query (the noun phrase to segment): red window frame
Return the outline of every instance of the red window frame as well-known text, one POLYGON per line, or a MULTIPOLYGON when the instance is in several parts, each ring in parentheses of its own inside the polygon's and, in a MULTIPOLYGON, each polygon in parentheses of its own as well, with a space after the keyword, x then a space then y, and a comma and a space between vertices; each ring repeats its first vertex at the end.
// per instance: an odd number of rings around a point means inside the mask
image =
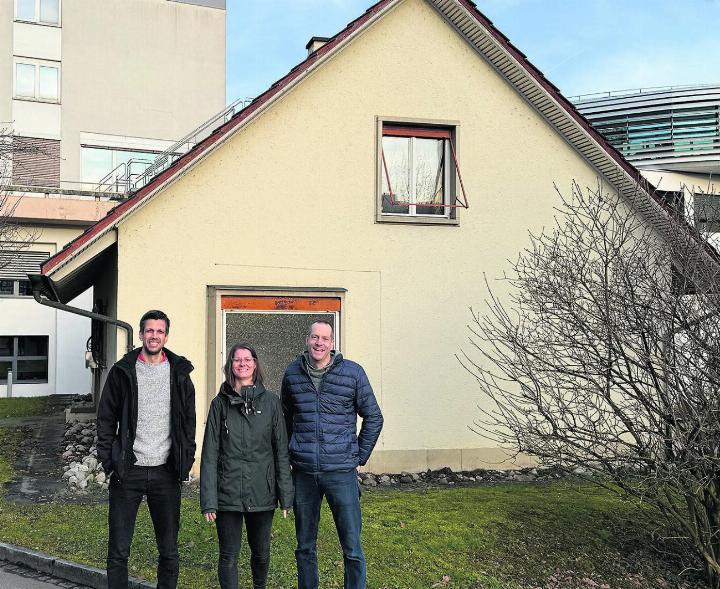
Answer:
MULTIPOLYGON (((462 198, 456 193, 452 198, 451 202, 438 206, 469 209, 469 206, 455 150, 451 129, 443 127, 417 126, 392 124, 384 123, 382 127, 382 136, 403 137, 413 137, 443 139, 447 140, 449 144, 455 172, 457 176, 462 194, 462 198)), ((396 200, 392 187, 381 141, 381 151, 382 165, 389 192, 391 206, 425 206, 409 202, 396 200)))

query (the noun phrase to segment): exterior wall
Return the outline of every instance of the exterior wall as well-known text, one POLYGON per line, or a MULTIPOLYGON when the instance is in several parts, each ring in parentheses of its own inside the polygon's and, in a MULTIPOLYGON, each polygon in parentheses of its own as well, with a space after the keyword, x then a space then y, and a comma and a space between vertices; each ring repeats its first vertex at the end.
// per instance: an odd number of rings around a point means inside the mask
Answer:
POLYGON ((225 101, 225 11, 186 3, 146 0, 63 0, 63 57, 62 86, 63 108, 62 130, 63 152, 62 178, 80 179, 80 132, 114 135, 177 140, 224 107, 225 101))
POLYGON ((470 469, 505 458, 491 443, 468 430, 482 400, 473 379, 459 366, 454 354, 467 348, 469 306, 481 307, 484 294, 483 275, 499 278, 511 258, 527 243, 527 232, 551 223, 556 196, 552 183, 567 189, 574 178, 582 185, 596 186, 597 174, 511 87, 422 0, 407 0, 257 120, 122 224, 118 235, 118 317, 134 323, 148 307, 163 308, 173 321, 168 347, 192 359, 197 392, 198 444, 202 439, 204 416, 215 388, 206 386, 207 285, 247 285, 346 288, 342 313, 344 354, 365 366, 385 416, 385 428, 369 467, 376 471, 426 468, 439 465, 470 469), (458 226, 375 223, 377 116, 459 121, 456 149, 470 203, 470 210, 458 210, 458 226), (148 282, 147 263, 149 252, 158 273, 148 282))
MULTIPOLYGON (((14 384, 12 388, 12 396, 36 396, 52 394, 84 394, 89 392, 90 384, 90 371, 85 368, 84 359, 85 344, 88 337, 90 323, 88 319, 39 305, 32 297, 0 297, 0 335, 47 335, 49 339, 48 360, 48 382, 40 384, 14 384)), ((37 238, 30 247, 34 250, 47 252, 52 256, 67 243, 81 233, 81 229, 42 227, 28 228, 37 232, 37 238)), ((68 304, 90 310, 92 306, 92 292, 90 289, 68 304)), ((0 397, 7 396, 7 386, 3 384, 0 387, 0 397)))
POLYGON ((13 52, 13 34, 14 2, 6 1, 0 3, 0 89, 7 89, 0 92, 0 129, 7 123, 11 122, 12 118, 12 104, 13 72, 12 68, 13 52))

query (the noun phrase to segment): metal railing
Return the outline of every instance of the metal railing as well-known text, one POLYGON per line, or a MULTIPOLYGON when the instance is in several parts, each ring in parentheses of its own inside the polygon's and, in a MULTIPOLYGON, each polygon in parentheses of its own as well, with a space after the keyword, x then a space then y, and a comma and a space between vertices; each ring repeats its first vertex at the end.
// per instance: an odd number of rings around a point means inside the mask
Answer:
POLYGON ((97 185, 97 191, 121 193, 127 194, 130 190, 134 179, 138 177, 153 164, 154 160, 142 158, 133 158, 126 162, 122 162, 99 181, 97 185), (141 171, 132 171, 139 167, 143 167, 141 171))
POLYGON ((223 110, 192 131, 184 137, 173 144, 151 161, 141 173, 134 173, 129 165, 122 169, 122 173, 118 173, 123 164, 117 167, 98 183, 98 191, 103 186, 112 185, 121 189, 127 195, 138 190, 156 176, 172 165, 176 160, 189 151, 198 143, 206 138, 219 126, 225 123, 235 114, 247 106, 254 99, 247 98, 234 101, 223 110))
POLYGON ((651 87, 600 92, 571 96, 567 97, 569 101, 574 103, 592 100, 597 100, 607 98, 616 98, 640 94, 645 94, 666 91, 675 91, 710 88, 716 87, 720 88, 720 83, 712 84, 701 84, 651 87))

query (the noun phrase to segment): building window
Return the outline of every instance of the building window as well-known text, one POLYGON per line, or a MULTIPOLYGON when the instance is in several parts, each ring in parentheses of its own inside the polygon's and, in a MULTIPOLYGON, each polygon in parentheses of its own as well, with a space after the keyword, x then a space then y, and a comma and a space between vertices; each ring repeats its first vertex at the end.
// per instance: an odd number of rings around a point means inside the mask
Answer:
POLYGON ((16 0, 16 19, 23 21, 54 25, 60 25, 60 0, 16 0))
POLYGON ((51 65, 45 65, 38 63, 32 63, 16 62, 15 67, 15 97, 50 102, 59 102, 60 92, 59 67, 51 65))
POLYGON ((695 226, 700 231, 706 233, 720 233, 720 196, 701 193, 697 193, 693 195, 693 202, 695 226))
POLYGON ((0 336, 0 384, 7 384, 7 371, 12 371, 14 383, 39 383, 48 382, 48 336, 0 336))
POLYGON ((82 181, 89 183, 113 184, 121 178, 132 181, 143 173, 152 163, 160 152, 144 151, 81 146, 81 159, 82 181), (114 171, 116 172, 111 176, 109 174, 114 171))
POLYGON ((383 123, 380 156, 381 191, 379 206, 380 219, 404 217, 426 222, 449 221, 455 220, 457 207, 467 207, 465 198, 456 198, 456 176, 459 172, 453 144, 453 128, 447 127, 391 124, 383 123))
POLYGON ((20 280, 0 279, 0 296, 28 297, 32 295, 32 289, 29 280, 20 280))

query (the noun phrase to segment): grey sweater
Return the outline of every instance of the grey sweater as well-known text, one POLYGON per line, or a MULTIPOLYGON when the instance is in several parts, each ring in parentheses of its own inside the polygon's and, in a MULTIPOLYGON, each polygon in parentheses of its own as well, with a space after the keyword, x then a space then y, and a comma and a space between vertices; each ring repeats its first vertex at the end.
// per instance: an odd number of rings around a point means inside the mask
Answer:
POLYGON ((166 463, 169 455, 171 446, 170 427, 170 365, 167 360, 159 364, 145 363, 139 360, 136 363, 136 370, 138 386, 138 418, 133 450, 137 460, 136 465, 141 466, 158 466, 166 463))

